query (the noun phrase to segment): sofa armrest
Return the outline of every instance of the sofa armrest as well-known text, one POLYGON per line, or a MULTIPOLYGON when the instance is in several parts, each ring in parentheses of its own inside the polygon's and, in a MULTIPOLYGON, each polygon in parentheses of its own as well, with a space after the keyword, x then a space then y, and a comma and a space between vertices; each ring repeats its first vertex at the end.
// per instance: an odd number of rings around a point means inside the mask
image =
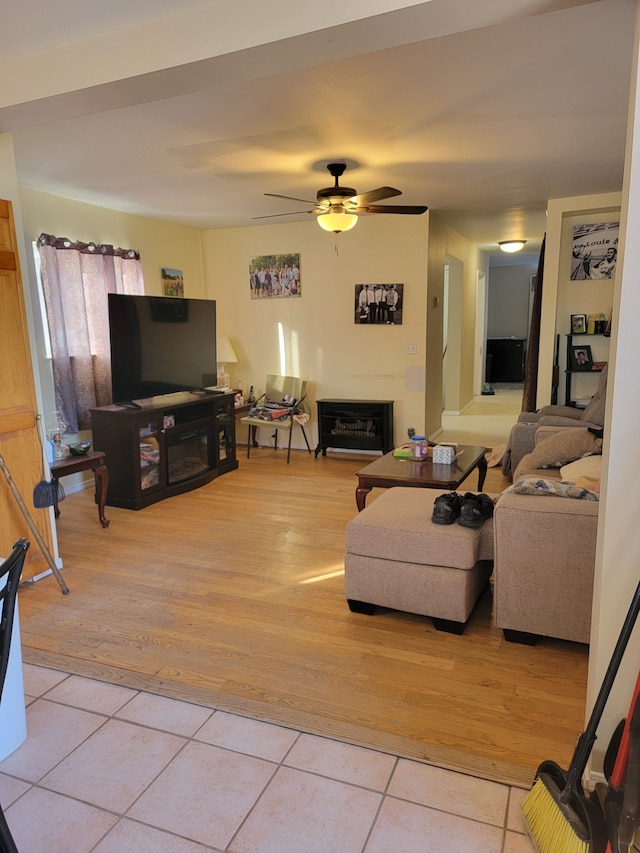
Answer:
POLYGON ((583 411, 574 406, 560 405, 555 405, 548 405, 541 407, 538 413, 540 418, 549 416, 570 418, 572 420, 580 420, 583 411))
POLYGON ((579 419, 554 415, 547 415, 540 418, 538 422, 539 425, 573 427, 579 427, 585 424, 579 419))
POLYGON ((494 620, 498 628, 585 643, 589 643, 599 502, 579 500, 549 495, 528 496, 505 492, 498 498, 494 513, 494 620))
POLYGON ((563 418, 569 419, 574 422, 581 419, 582 410, 576 408, 571 406, 559 405, 545 405, 535 412, 521 412, 518 417, 518 422, 531 423, 539 423, 541 419, 546 417, 563 418))
POLYGON ((535 438, 538 427, 538 423, 519 423, 514 424, 510 432, 508 447, 509 449, 509 471, 503 470, 504 476, 510 476, 517 468, 522 458, 533 450, 535 443, 535 438))

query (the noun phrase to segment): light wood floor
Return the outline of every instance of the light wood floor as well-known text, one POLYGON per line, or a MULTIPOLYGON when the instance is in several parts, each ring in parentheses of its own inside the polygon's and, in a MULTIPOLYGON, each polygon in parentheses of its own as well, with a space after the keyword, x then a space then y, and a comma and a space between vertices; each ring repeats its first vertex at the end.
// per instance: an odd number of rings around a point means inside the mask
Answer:
MULTIPOLYGON (((437 632, 428 618, 381 609, 373 617, 350 613, 344 600, 342 571, 345 524, 356 513, 354 472, 370 459, 329 452, 323 459, 295 450, 288 466, 283 452, 261 447, 247 461, 241 446, 239 469, 196 491, 158 503, 139 512, 107 507, 111 527, 101 529, 91 489, 70 496, 62 503, 57 535, 70 594, 64 597, 52 576, 21 587, 19 602, 24 660, 264 719, 506 782, 528 785, 539 762, 550 757, 566 767, 583 724, 588 650, 584 646, 546 639, 533 648, 506 643, 491 621, 491 588, 486 589, 462 637, 437 632)), ((497 469, 490 469, 484 491, 499 491, 507 485, 497 469)), ((477 487, 475 473, 460 489, 477 487)), ((373 490, 369 502, 382 492, 373 490)))

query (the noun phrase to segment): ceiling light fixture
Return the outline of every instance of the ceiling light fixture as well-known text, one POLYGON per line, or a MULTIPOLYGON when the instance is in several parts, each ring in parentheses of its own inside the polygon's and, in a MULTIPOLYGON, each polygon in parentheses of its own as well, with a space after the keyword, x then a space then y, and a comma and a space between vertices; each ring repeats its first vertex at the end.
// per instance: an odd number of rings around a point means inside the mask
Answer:
POLYGON ((339 233, 350 230, 357 224, 358 215, 344 212, 328 212, 317 216, 317 221, 321 228, 329 232, 339 233))
POLYGON ((525 245, 526 241, 520 240, 511 240, 507 241, 504 241, 497 243, 502 251, 508 253, 514 253, 520 251, 525 245))

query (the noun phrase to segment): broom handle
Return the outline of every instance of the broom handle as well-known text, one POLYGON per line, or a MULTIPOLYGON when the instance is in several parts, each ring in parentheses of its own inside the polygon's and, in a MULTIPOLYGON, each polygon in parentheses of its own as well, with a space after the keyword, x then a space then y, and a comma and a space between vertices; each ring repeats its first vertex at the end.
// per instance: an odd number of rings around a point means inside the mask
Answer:
POLYGON ((637 587, 608 666, 594 706, 586 728, 580 736, 568 771, 566 783, 560 796, 561 802, 566 803, 570 798, 573 790, 584 772, 591 750, 596 739, 596 732, 617 673, 640 610, 640 582, 637 587))
POLYGON ((3 472, 13 494, 44 556, 62 591, 65 595, 70 592, 44 541, 17 488, 5 463, 4 459, 0 454, 0 468, 3 472))

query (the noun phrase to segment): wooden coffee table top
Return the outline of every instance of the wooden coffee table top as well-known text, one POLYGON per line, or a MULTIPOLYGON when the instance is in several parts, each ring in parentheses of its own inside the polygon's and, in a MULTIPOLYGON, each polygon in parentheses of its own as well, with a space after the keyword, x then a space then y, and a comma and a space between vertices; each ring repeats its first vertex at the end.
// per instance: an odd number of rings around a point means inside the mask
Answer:
POLYGON ((485 456, 488 448, 481 446, 458 445, 458 455, 452 464, 434 464, 431 457, 425 460, 408 459, 394 456, 393 451, 377 458, 365 467, 356 472, 358 479, 358 486, 356 490, 356 500, 359 511, 364 507, 367 493, 374 487, 387 488, 395 486, 433 488, 452 490, 458 487, 477 466, 479 473, 478 492, 482 489, 487 467, 485 456))

